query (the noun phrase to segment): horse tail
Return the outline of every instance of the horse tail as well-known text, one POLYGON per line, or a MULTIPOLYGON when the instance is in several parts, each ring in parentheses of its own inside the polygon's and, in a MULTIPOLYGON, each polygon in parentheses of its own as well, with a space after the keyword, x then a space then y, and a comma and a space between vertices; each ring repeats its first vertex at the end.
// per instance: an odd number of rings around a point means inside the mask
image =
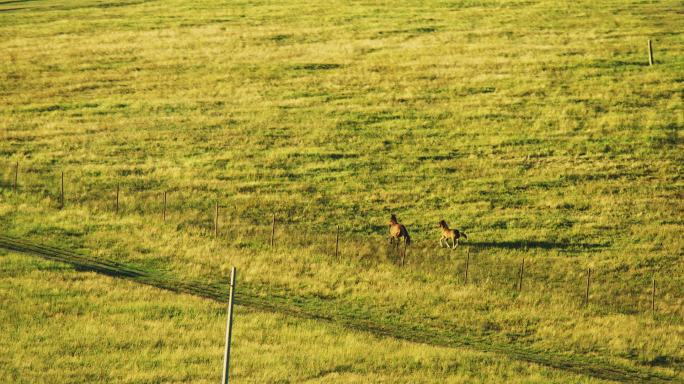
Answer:
POLYGON ((401 225, 401 233, 402 235, 405 239, 405 243, 406 245, 410 245, 411 243, 411 239, 409 234, 405 226, 403 225, 401 225))
POLYGON ((460 234, 463 238, 467 239, 468 238, 465 232, 460 232, 460 234))

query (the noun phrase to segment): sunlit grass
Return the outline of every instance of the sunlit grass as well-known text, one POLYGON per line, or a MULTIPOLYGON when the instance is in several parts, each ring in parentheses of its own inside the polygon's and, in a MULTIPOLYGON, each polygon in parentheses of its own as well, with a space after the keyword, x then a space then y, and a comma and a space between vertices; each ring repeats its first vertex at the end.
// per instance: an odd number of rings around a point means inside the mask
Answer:
MULTIPOLYGON (((36 383, 113 381, 122 383, 175 382, 209 383, 218 381, 221 374, 225 319, 225 305, 184 295, 173 294, 133 283, 76 271, 68 267, 19 255, 2 253, 0 293, 4 306, 0 318, 8 327, 0 334, 1 380, 16 383, 36 383)), ((441 348, 380 338, 361 333, 351 333, 335 326, 237 307, 232 350, 232 379, 241 382, 259 383, 314 382, 391 382, 395 383, 446 382, 563 382, 586 383, 599 381, 529 364, 512 361, 496 355, 467 350, 441 348)))
POLYGON ((524 2, 520 1, 363 3, 267 2, 131 2, 127 7, 92 1, 35 2, 2 5, 0 15, 0 101, 0 148, 1 168, 0 217, 3 233, 34 238, 191 277, 226 277, 230 265, 237 265, 244 280, 264 287, 265 294, 282 292, 381 309, 411 321, 458 327, 491 340, 563 353, 585 354, 670 373, 684 361, 684 287, 682 257, 682 87, 683 47, 676 2, 524 2), (390 213, 396 213, 415 239, 404 267, 386 246, 385 225, 390 213), (452 252, 437 249, 439 219, 469 233, 471 285, 462 285, 467 246, 452 252), (594 271, 590 307, 582 307, 586 268, 594 271), (220 238, 212 239, 213 204, 221 201, 220 238), (527 265, 522 295, 515 291, 516 275, 523 256, 527 265), (278 217, 276 251, 268 249, 271 214, 278 217), (66 208, 59 211, 59 172, 66 172, 66 208), (332 258, 336 225, 342 228, 342 258, 332 258), (650 313, 651 278, 658 281, 657 315, 650 313), (11 193, 14 162, 20 162, 19 195, 11 193), (167 223, 161 223, 162 191, 170 191, 167 223), (656 66, 647 66, 646 40, 654 40, 656 66), (121 190, 119 214, 113 212, 116 184, 121 190))

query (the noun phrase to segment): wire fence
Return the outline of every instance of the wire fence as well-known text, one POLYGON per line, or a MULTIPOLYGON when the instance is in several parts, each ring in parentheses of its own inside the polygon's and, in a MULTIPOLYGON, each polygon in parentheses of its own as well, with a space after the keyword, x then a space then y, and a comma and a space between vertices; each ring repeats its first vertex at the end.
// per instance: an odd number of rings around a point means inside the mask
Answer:
MULTIPOLYGON (((85 174, 81 172, 54 172, 49 165, 25 165, 14 163, 5 166, 0 181, 1 196, 21 201, 33 197, 35 204, 53 209, 77 207, 94 214, 105 214, 117 217, 138 215, 148 221, 174 225, 177 231, 192 231, 203 236, 216 238, 238 248, 296 250, 329 257, 335 261, 360 263, 368 266, 389 263, 419 272, 450 276, 453 284, 467 284, 518 295, 530 292, 561 296, 581 306, 590 306, 595 310, 629 314, 650 314, 665 319, 684 318, 684 273, 680 256, 675 254, 666 264, 675 266, 674 270, 657 272, 655 264, 649 268, 633 268, 626 263, 591 263, 576 254, 601 249, 601 245, 593 244, 578 250, 570 257, 548 256, 546 251, 555 248, 571 249, 574 245, 548 242, 511 242, 479 241, 472 237, 454 250, 439 248, 437 238, 415 241, 404 251, 392 247, 383 234, 384 226, 356 229, 350 225, 341 225, 332 218, 316 223, 299 221, 294 217, 297 211, 272 204, 261 205, 252 201, 247 204, 224 197, 216 197, 217 192, 205 184, 166 188, 163 181, 127 180, 119 183, 117 175, 85 174), (105 179, 95 184, 86 181, 98 176, 105 179)), ((437 233, 436 229, 425 227, 418 234, 437 233)))

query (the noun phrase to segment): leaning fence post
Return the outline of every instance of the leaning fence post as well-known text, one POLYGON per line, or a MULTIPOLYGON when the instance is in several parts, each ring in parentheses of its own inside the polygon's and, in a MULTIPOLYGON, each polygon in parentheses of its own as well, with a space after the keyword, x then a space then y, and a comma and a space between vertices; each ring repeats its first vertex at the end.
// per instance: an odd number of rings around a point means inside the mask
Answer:
POLYGON ((467 258, 465 268, 465 273, 464 284, 467 284, 468 282, 468 278, 469 260, 469 247, 467 250, 467 258))
POLYGON ((276 221, 276 217, 275 213, 273 213, 272 222, 272 230, 271 232, 270 245, 272 249, 274 246, 275 228, 276 221))
POLYGON ((518 291, 521 292, 524 273, 524 257, 523 257, 520 269, 518 287, 518 291))
POLYGON ((652 66, 654 65, 653 53, 652 46, 652 42, 649 38, 648 42, 649 60, 649 65, 652 66))
POLYGON ((61 175, 61 189, 60 200, 61 208, 64 208, 64 173, 62 170, 61 175))
POLYGON ((16 194, 17 190, 18 172, 19 166, 19 162, 16 162, 15 167, 14 177, 13 188, 14 193, 16 194))
POLYGON ((337 225, 336 236, 336 240, 335 257, 338 258, 339 256, 339 225, 337 225))
POLYGON ((236 268, 232 266, 231 270, 229 295, 228 310, 227 326, 226 333, 226 339, 224 353, 224 362, 222 384, 229 384, 229 370, 230 350, 232 334, 232 329, 233 307, 235 287, 236 275, 236 268))
POLYGON ((588 268, 587 273, 586 287, 585 294, 585 305, 588 306, 589 302, 589 296, 590 282, 591 272, 591 268, 588 268))

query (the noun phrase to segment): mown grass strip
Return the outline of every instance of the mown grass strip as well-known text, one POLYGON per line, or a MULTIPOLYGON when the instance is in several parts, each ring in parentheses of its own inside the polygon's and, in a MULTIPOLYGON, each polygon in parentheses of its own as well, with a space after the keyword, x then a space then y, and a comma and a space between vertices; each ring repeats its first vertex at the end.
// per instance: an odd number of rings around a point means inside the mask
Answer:
MULTIPOLYGON (((314 298, 270 293, 263 295, 263 288, 242 282, 236 294, 236 304, 263 310, 281 313, 304 318, 332 322, 354 330, 366 332, 381 336, 444 347, 468 347, 487 352, 499 353, 511 358, 603 379, 636 383, 657 383, 682 382, 677 378, 669 377, 653 372, 575 355, 565 356, 546 351, 539 351, 519 346, 493 343, 485 338, 469 335, 467 330, 450 328, 446 325, 438 327, 407 323, 398 319, 392 319, 372 308, 367 308, 314 298)), ((79 269, 92 271, 114 277, 127 279, 175 292, 189 294, 226 303, 228 292, 222 283, 193 280, 182 280, 169 274, 101 258, 97 258, 26 240, 0 235, 0 247, 17 252, 35 255, 51 260, 70 264, 79 269)))

